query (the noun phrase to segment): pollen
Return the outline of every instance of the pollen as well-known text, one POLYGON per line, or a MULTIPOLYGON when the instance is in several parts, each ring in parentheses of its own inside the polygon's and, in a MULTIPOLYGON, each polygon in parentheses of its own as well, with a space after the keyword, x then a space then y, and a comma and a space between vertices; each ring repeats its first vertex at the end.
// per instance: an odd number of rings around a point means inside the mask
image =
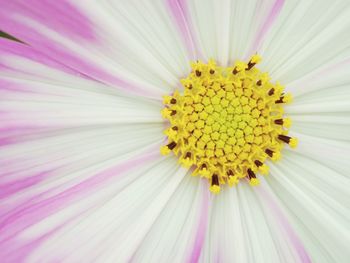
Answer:
POLYGON ((171 95, 164 96, 162 115, 169 125, 164 132, 167 137, 167 144, 161 147, 161 154, 166 155, 172 152, 177 156, 180 164, 192 170, 192 175, 207 178, 210 183, 210 191, 216 194, 220 192, 222 185, 236 186, 241 180, 248 181, 251 186, 259 185, 258 175, 266 175, 270 172, 266 160, 277 161, 281 158, 281 151, 286 143, 292 148, 296 147, 298 142, 296 138, 288 137, 288 130, 292 124, 291 119, 284 116, 283 105, 292 102, 292 95, 284 92, 284 87, 279 83, 272 83, 268 74, 260 71, 256 66, 261 60, 260 55, 253 55, 248 63, 238 61, 231 67, 219 67, 214 60, 209 60, 207 64, 200 61, 193 62, 191 66, 192 70, 187 78, 180 80, 184 89, 177 90, 171 95))

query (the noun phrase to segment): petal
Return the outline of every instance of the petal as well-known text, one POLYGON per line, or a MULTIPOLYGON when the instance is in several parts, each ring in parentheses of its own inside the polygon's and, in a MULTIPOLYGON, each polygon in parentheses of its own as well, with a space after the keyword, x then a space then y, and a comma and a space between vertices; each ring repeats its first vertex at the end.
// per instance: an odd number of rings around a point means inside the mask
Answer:
POLYGON ((50 132, 55 129, 61 130, 71 128, 84 128, 96 126, 117 125, 128 123, 161 123, 162 121, 159 113, 160 103, 139 97, 133 97, 127 96, 111 87, 79 75, 74 71, 56 62, 27 46, 6 40, 0 40, 4 44, 0 48, 0 65, 1 69, 0 76, 0 98, 1 144, 5 144, 24 139, 21 135, 37 135, 41 132, 50 132))
MULTIPOLYGON (((278 80, 285 84, 289 84, 310 74, 319 68, 337 64, 344 60, 349 58, 350 54, 349 43, 350 45, 350 38, 347 33, 350 27, 349 18, 350 7, 347 1, 338 1, 331 4, 327 1, 287 1, 275 23, 266 37, 263 44, 258 50, 265 59, 261 66, 264 70, 268 70, 271 74, 274 80, 278 80)), ((305 82, 299 86, 295 86, 294 89, 305 90, 305 82)))
POLYGON ((159 217, 152 227, 139 248, 134 255, 132 261, 137 262, 197 262, 202 249, 204 239, 206 230, 210 204, 208 187, 206 181, 191 177, 188 172, 186 176, 172 197, 167 204, 159 217))
POLYGON ((144 236, 152 222, 152 217, 156 217, 162 209, 161 203, 165 204, 168 196, 172 193, 184 173, 180 171, 174 174, 178 167, 173 160, 165 160, 150 149, 133 157, 125 158, 115 165, 107 164, 91 169, 79 170, 79 178, 84 180, 78 183, 73 181, 53 187, 48 184, 41 186, 46 190, 31 189, 37 193, 31 198, 27 198, 25 203, 15 207, 2 217, 1 224, 2 228, 1 253, 2 257, 10 261, 22 256, 26 258, 26 262, 58 261, 73 262, 85 255, 88 261, 104 252, 101 256, 107 258, 114 255, 116 251, 111 239, 122 238, 124 242, 116 242, 125 247, 121 250, 128 254, 133 253, 133 245, 144 236), (105 245, 98 246, 104 239, 105 245), (131 221, 131 215, 138 215, 131 221), (28 244, 35 245, 28 250, 28 244), (114 231, 116 235, 109 235, 114 231), (126 225, 132 227, 126 229, 126 225), (130 233, 136 231, 135 235, 130 233), (131 238, 129 243, 126 241, 131 238))
MULTIPOLYGON (((206 242, 202 256, 202 262, 301 262, 303 258, 308 256, 299 251, 302 249, 298 240, 290 226, 278 211, 274 211, 271 202, 261 197, 258 189, 253 189, 247 184, 243 182, 236 188, 225 189, 219 196, 215 197, 213 205, 210 226, 208 230, 206 242)), ((307 260, 302 262, 308 262, 307 260)))
MULTIPOLYGON (((348 224, 350 217, 349 197, 348 189, 350 185, 350 181, 341 174, 322 163, 314 160, 307 156, 291 152, 287 152, 281 162, 276 165, 271 165, 271 176, 267 178, 269 184, 288 212, 288 217, 306 248, 313 262, 346 262, 350 255, 346 245, 349 243, 349 235, 348 224)), ((349 162, 348 155, 344 157, 349 162)))
POLYGON ((54 4, 45 1, 35 0, 28 1, 16 0, 11 2, 1 1, 1 11, 0 28, 30 45, 35 49, 61 63, 103 83, 118 87, 144 96, 156 98, 166 92, 170 92, 173 86, 178 84, 178 78, 188 71, 188 60, 179 38, 176 34, 172 34, 174 26, 169 18, 164 15, 167 11, 167 6, 159 2, 155 3, 143 2, 136 6, 129 2, 122 5, 112 2, 99 3, 92 1, 82 3, 63 0, 54 4))
POLYGON ((207 59, 212 58, 220 62, 221 65, 226 66, 233 63, 237 59, 246 59, 252 54, 256 52, 256 47, 257 43, 262 41, 266 32, 268 32, 274 21, 279 14, 284 2, 280 0, 274 1, 234 1, 224 0, 214 1, 206 0, 204 1, 187 1, 186 5, 182 4, 186 10, 190 17, 189 26, 189 31, 193 33, 191 36, 198 49, 199 58, 207 59))

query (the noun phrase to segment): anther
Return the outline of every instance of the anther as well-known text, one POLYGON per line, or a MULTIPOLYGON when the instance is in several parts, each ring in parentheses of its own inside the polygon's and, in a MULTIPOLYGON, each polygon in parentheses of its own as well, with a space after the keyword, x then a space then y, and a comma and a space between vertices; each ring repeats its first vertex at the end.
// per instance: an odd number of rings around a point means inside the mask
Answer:
POLYGON ((288 144, 290 143, 291 139, 291 137, 284 135, 278 135, 278 139, 288 144))
POLYGON ((283 119, 278 119, 274 120, 274 123, 278 125, 283 125, 284 121, 283 123, 283 119))
POLYGON ((171 150, 173 150, 176 146, 177 144, 174 142, 172 142, 168 144, 167 147, 171 150))
POLYGON ((219 181, 218 176, 217 174, 213 174, 212 177, 212 185, 219 185, 219 181))
POLYGON ((297 146, 298 142, 299 141, 295 138, 290 137, 285 135, 278 135, 278 139, 288 144, 289 144, 290 147, 295 148, 297 146))
POLYGON ((262 80, 258 80, 256 84, 259 86, 263 85, 262 84, 262 80))
POLYGON ((210 74, 214 74, 215 72, 215 70, 211 69, 210 72, 210 74))
POLYGON ((275 90, 274 88, 271 88, 268 93, 269 96, 272 96, 274 94, 275 90))
POLYGON ((254 161, 254 162, 257 167, 259 167, 263 165, 263 163, 261 161, 257 160, 254 161))
POLYGON ((176 104, 177 100, 174 98, 173 97, 170 101, 171 104, 176 104))
POLYGON ((202 73, 198 70, 196 70, 195 73, 197 77, 200 77, 202 73))
POLYGON ((268 149, 266 149, 265 152, 270 158, 272 158, 274 153, 272 150, 268 149))
POLYGON ((232 74, 236 75, 239 71, 238 71, 236 67, 232 70, 232 74))
POLYGON ((284 103, 283 98, 284 100, 284 96, 281 96, 277 101, 276 99, 275 103, 278 104, 284 103))
POLYGON ((287 118, 283 119, 278 119, 274 120, 274 123, 278 125, 282 125, 287 128, 289 128, 291 125, 291 119, 287 118))
POLYGON ((268 174, 269 168, 267 165, 258 160, 255 160, 254 164, 255 162, 255 164, 259 169, 261 174, 265 175, 268 174))
POLYGON ((213 174, 212 177, 210 191, 215 194, 218 194, 220 191, 219 179, 217 174, 213 174))
POLYGON ((249 62, 247 66, 247 70, 249 70, 253 68, 253 67, 257 64, 250 61, 249 62))
POLYGON ((256 178, 256 176, 254 172, 249 168, 247 169, 248 177, 250 180, 256 178))
POLYGON ((234 175, 234 174, 232 170, 228 170, 227 173, 227 174, 229 177, 234 175))
POLYGON ((172 110, 170 114, 172 116, 173 116, 178 112, 176 110, 172 110))
POLYGON ((253 186, 255 186, 259 184, 259 181, 256 177, 255 173, 249 168, 247 171, 250 185, 253 186))

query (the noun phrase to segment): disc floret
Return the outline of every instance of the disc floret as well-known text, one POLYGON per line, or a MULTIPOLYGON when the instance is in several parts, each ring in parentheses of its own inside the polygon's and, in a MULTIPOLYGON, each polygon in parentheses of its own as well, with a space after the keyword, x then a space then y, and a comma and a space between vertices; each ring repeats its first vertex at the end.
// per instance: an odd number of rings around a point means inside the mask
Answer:
POLYGON ((288 136, 288 129, 291 125, 291 120, 284 116, 283 105, 292 101, 292 96, 283 92, 284 88, 279 83, 271 84, 269 75, 260 71, 255 67, 261 60, 260 56, 254 54, 247 64, 239 60, 231 67, 226 68, 218 66, 214 60, 209 60, 207 64, 198 61, 191 64, 192 71, 187 78, 181 80, 184 89, 181 95, 177 89, 172 95, 164 96, 162 115, 169 123, 169 127, 164 131, 169 140, 166 145, 160 148, 163 155, 173 152, 179 158, 179 162, 185 167, 194 167, 192 175, 198 175, 209 179, 211 185, 210 190, 214 193, 220 193, 220 186, 226 183, 231 186, 236 185, 240 179, 248 179, 250 184, 254 186, 259 184, 259 180, 256 175, 258 173, 263 175, 268 174, 269 168, 266 164, 267 159, 274 161, 281 159, 281 150, 286 142, 291 147, 296 147, 298 139, 288 136))

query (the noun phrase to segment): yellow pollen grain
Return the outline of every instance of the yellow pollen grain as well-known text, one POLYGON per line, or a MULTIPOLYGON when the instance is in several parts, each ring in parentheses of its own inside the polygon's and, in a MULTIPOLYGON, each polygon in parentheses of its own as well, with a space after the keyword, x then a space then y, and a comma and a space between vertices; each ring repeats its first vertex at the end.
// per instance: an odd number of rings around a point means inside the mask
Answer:
POLYGON ((215 194, 219 193, 223 184, 231 186, 237 185, 240 180, 248 180, 250 185, 255 186, 260 184, 256 174, 267 175, 269 170, 266 160, 278 161, 281 157, 281 151, 284 144, 288 144, 292 148, 297 147, 297 139, 288 136, 288 129, 292 123, 290 119, 284 116, 283 105, 292 101, 292 94, 285 94, 280 83, 273 84, 268 73, 262 72, 255 66, 261 61, 260 55, 253 55, 247 63, 240 61, 229 67, 219 67, 214 60, 210 60, 208 64, 198 61, 191 63, 192 70, 188 77, 181 80, 184 90, 182 94, 177 90, 172 94, 163 97, 164 108, 160 114, 169 122, 169 126, 164 132, 167 137, 167 144, 161 147, 161 153, 165 155, 172 152, 176 155, 183 166, 188 168, 193 167, 193 174, 206 178, 210 181, 210 191, 215 194))

